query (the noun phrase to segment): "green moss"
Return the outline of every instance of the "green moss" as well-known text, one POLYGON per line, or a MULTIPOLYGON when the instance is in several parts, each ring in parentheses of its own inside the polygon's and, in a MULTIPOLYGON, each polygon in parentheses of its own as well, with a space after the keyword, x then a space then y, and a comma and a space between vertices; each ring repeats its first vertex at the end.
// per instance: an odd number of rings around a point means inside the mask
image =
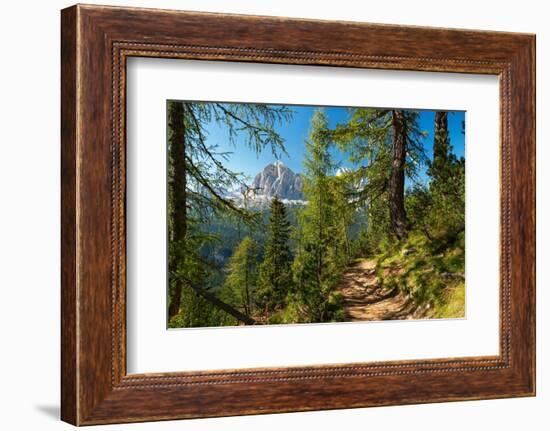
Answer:
POLYGON ((462 282, 453 287, 448 288, 445 296, 446 298, 435 308, 433 317, 440 318, 460 318, 465 317, 465 286, 462 282))
POLYGON ((463 317, 465 304, 463 276, 464 270, 464 258, 463 237, 453 244, 445 244, 441 241, 430 239, 420 232, 411 232, 407 240, 393 245, 377 256, 376 274, 382 286, 390 288, 397 287, 404 294, 410 296, 419 306, 430 304, 429 317, 463 317))

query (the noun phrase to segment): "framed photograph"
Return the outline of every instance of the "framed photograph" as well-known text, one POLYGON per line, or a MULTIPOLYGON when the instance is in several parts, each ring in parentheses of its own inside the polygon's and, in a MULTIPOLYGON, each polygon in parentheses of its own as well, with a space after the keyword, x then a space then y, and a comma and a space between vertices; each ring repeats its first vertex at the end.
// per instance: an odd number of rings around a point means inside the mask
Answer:
POLYGON ((527 396, 535 395, 535 39, 534 35, 82 5, 62 10, 62 156, 62 420, 81 425, 527 396))

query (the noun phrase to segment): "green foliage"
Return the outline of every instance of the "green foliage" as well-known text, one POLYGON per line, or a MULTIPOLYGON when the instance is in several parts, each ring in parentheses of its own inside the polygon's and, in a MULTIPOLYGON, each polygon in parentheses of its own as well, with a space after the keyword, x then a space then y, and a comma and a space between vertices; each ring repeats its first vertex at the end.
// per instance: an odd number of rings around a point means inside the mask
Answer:
POLYGON ((391 110, 367 109, 360 108, 351 110, 351 119, 345 124, 338 125, 332 133, 336 142, 351 155, 350 160, 364 164, 348 175, 360 186, 355 194, 351 194, 355 203, 362 205, 367 214, 367 229, 361 232, 354 241, 353 249, 360 256, 379 255, 377 275, 382 284, 387 287, 397 287, 405 294, 411 296, 418 305, 429 304, 434 307, 428 314, 447 317, 463 315, 463 289, 464 258, 465 170, 464 159, 457 159, 453 154, 447 127, 447 112, 436 113, 436 125, 434 135, 434 153, 431 161, 427 159, 421 140, 427 136, 417 128, 417 112, 405 111, 407 138, 405 172, 411 186, 406 190, 405 201, 406 212, 412 234, 408 241, 396 241, 391 234, 391 225, 388 210, 389 204, 388 183, 391 170, 391 147, 392 143, 391 110), (417 182, 417 171, 426 165, 430 181, 426 184, 417 182))
POLYGON ((453 242, 464 231, 465 221, 465 158, 458 159, 454 156, 446 127, 436 130, 434 141, 434 154, 433 159, 428 166, 428 173, 431 177, 430 185, 417 185, 408 192, 406 202, 409 217, 416 229, 422 232, 437 245, 433 250, 436 254, 441 252, 453 242))
POLYGON ((235 326, 239 322, 233 317, 218 308, 209 301, 198 295, 191 289, 183 290, 181 299, 182 307, 179 313, 170 319, 168 327, 173 328, 210 327, 225 326, 235 326))
POLYGON ((303 193, 308 204, 300 213, 298 218, 300 239, 298 250, 293 266, 296 290, 292 300, 303 306, 303 321, 318 322, 330 321, 337 318, 338 304, 332 298, 333 290, 341 275, 349 254, 349 246, 346 242, 347 234, 346 217, 342 217, 342 209, 350 210, 343 204, 341 190, 342 184, 333 176, 335 168, 329 150, 331 143, 331 138, 328 132, 328 121, 323 111, 317 110, 313 116, 309 140, 306 144, 307 154, 305 164, 303 193))
POLYGON ((215 123, 223 127, 227 132, 227 139, 234 145, 238 141, 259 153, 267 148, 276 156, 286 153, 283 139, 275 129, 276 125, 289 121, 293 112, 285 106, 277 106, 257 104, 241 104, 198 102, 188 102, 168 101, 168 110, 176 108, 181 109, 181 118, 184 134, 184 154, 174 155, 171 149, 171 134, 173 134, 174 125, 169 126, 168 167, 169 185, 175 176, 185 175, 186 179, 188 218, 198 219, 203 221, 211 217, 213 213, 228 214, 252 222, 251 213, 236 206, 233 202, 222 195, 219 191, 240 186, 246 187, 245 178, 241 173, 230 170, 223 164, 229 154, 219 151, 217 146, 207 145, 208 125, 215 123), (181 172, 175 172, 177 165, 175 158, 183 156, 185 162, 181 172))
MULTIPOLYGON (((177 248, 179 252, 184 254, 185 258, 171 264, 169 278, 169 299, 173 298, 173 292, 178 281, 187 287, 181 291, 180 306, 180 312, 169 319, 168 326, 172 328, 185 327, 193 327, 216 326, 233 325, 237 323, 235 319, 196 293, 190 286, 212 290, 211 277, 219 271, 209 262, 204 260, 198 252, 202 246, 215 240, 211 235, 203 234, 191 225, 186 242, 170 243, 169 248, 171 254, 173 248, 177 248)), ((175 256, 175 252, 169 256, 175 256)))
POLYGON ((349 121, 343 124, 338 124, 331 133, 339 148, 350 156, 350 162, 358 165, 357 169, 347 174, 348 180, 356 186, 347 193, 353 203, 366 209, 368 220, 368 235, 364 238, 371 246, 386 245, 393 240, 394 232, 390 220, 391 197, 390 186, 390 178, 395 167, 393 150, 396 140, 395 117, 398 113, 403 124, 405 139, 405 164, 403 168, 405 174, 410 180, 415 180, 419 169, 427 160, 423 143, 426 133, 418 128, 418 112, 407 110, 399 111, 388 109, 362 108, 351 108, 349 121))
POLYGON ((446 165, 446 174, 429 186, 432 193, 432 200, 430 216, 426 220, 427 224, 431 222, 433 226, 431 235, 445 237, 448 241, 452 241, 457 235, 464 231, 465 221, 465 162, 463 158, 458 160, 450 153, 446 165))
POLYGON ((342 321, 345 317, 341 286, 342 276, 354 259, 367 258, 377 260, 376 273, 381 287, 397 289, 414 303, 423 317, 460 317, 464 315, 464 250, 465 162, 453 155, 445 113, 437 113, 433 156, 430 161, 424 150, 426 133, 418 129, 418 111, 353 108, 348 121, 330 130, 327 115, 320 109, 313 114, 302 176, 304 198, 308 203, 302 207, 288 207, 277 197, 273 198, 269 211, 251 210, 246 203, 238 205, 220 191, 239 187, 246 191, 245 178, 239 173, 228 170, 223 163, 226 155, 206 145, 207 127, 213 122, 225 128, 229 142, 241 142, 258 152, 266 148, 277 156, 286 152, 275 125, 289 120, 291 113, 287 108, 261 105, 186 102, 169 102, 170 117, 169 132, 168 206, 169 256, 169 301, 179 298, 179 312, 169 319, 169 327, 189 327, 235 325, 248 321, 241 313, 260 323, 294 323, 342 321), (395 188, 390 185, 396 164, 396 135, 405 136, 405 163, 401 157, 401 171, 406 179, 400 199, 407 224, 405 236, 395 234, 395 188), (347 155, 353 168, 341 171, 332 156, 336 149, 347 155), (181 135, 185 141, 184 152, 176 151, 181 135), (430 180, 420 182, 418 175, 426 172, 430 180), (402 123, 396 129, 396 114, 402 123))
POLYGON ((377 275, 385 287, 396 287, 405 295, 409 297, 420 307, 426 307, 422 317, 440 317, 455 318, 464 316, 464 247, 463 238, 458 237, 453 245, 447 245, 442 253, 436 255, 433 250, 441 247, 435 239, 429 240, 422 232, 411 233, 407 241, 395 244, 384 253, 378 256, 377 275))
POLYGON ((291 269, 292 257, 289 245, 290 237, 290 224, 287 218, 287 213, 284 205, 277 197, 273 197, 271 204, 271 212, 269 222, 267 228, 267 240, 265 248, 265 256, 260 268, 260 284, 257 294, 257 301, 260 307, 266 310, 271 311, 278 307, 282 306, 287 295, 292 288, 292 274, 291 269))
POLYGON ((237 140, 258 152, 268 147, 275 156, 286 152, 283 138, 275 131, 275 126, 289 120, 293 112, 286 107, 256 104, 235 104, 169 101, 167 107, 169 120, 168 129, 168 226, 169 248, 169 325, 194 326, 207 326, 212 323, 212 319, 226 322, 226 317, 217 318, 218 313, 206 313, 205 299, 197 294, 197 289, 208 289, 210 280, 220 278, 215 263, 206 261, 200 252, 211 245, 214 238, 202 228, 211 220, 219 216, 232 217, 249 225, 258 224, 257 216, 245 208, 240 207, 223 195, 222 190, 245 185, 243 175, 228 169, 224 164, 227 154, 219 152, 217 147, 208 145, 206 139, 208 126, 213 123, 223 126, 227 132, 229 142, 235 144, 237 140))
MULTIPOLYGON (((192 284, 205 285, 212 269, 208 263, 203 260, 198 251, 204 244, 214 240, 214 238, 195 229, 194 223, 190 222, 187 228, 188 232, 186 240, 173 241, 169 243, 169 289, 168 294, 169 301, 173 301, 174 292, 178 285, 190 286, 192 284)), ((210 307, 208 312, 203 303, 205 299, 199 298, 191 288, 181 290, 180 305, 180 314, 173 316, 168 323, 169 327, 180 327, 183 323, 185 327, 203 326, 217 326, 219 319, 210 307)))
POLYGON ((258 246, 251 237, 246 236, 237 247, 228 264, 228 274, 225 280, 224 288, 222 299, 227 302, 236 306, 245 314, 250 316, 253 315, 257 285, 258 273, 257 269, 259 250, 258 246))

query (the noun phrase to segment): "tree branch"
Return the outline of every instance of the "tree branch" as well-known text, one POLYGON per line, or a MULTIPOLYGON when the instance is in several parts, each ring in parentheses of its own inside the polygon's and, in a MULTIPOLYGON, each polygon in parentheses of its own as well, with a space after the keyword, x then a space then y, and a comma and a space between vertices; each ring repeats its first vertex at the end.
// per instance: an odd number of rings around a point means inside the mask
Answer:
MULTIPOLYGON (((215 295, 189 282, 189 280, 184 280, 186 281, 185 285, 189 287, 198 295, 202 297, 210 302, 217 307, 234 317, 239 321, 247 325, 253 325, 257 323, 254 319, 247 315, 241 312, 225 302, 221 300, 215 295)), ((175 276, 181 278, 181 277, 175 276)))

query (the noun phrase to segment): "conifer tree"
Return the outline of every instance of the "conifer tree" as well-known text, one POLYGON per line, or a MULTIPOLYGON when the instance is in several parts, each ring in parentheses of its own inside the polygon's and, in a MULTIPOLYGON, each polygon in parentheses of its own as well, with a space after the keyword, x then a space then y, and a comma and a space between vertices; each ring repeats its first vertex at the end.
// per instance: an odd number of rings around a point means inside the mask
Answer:
POLYGON ((224 287, 226 291, 224 298, 231 298, 231 302, 242 310, 242 312, 249 316, 253 315, 258 273, 258 245, 250 236, 246 236, 240 243, 235 250, 228 264, 229 273, 226 279, 224 287))
POLYGON ((433 182, 437 182, 445 176, 448 170, 450 151, 450 142, 448 128, 448 112, 444 111, 437 111, 435 114, 433 156, 429 171, 433 182))
POLYGON ((369 209, 369 223, 372 227, 389 224, 391 236, 403 240, 407 235, 410 226, 405 209, 405 177, 414 178, 419 166, 425 162, 426 158, 421 140, 426 134, 418 129, 418 111, 391 109, 353 108, 349 122, 338 125, 332 134, 339 147, 348 153, 353 163, 362 164, 353 174, 355 182, 363 184, 354 194, 355 202, 367 205, 369 209), (386 207, 386 215, 379 211, 381 201, 386 207), (378 215, 383 218, 378 220, 378 215))
POLYGON ((258 292, 259 304, 268 310, 273 310, 277 304, 282 304, 291 288, 292 284, 292 276, 291 269, 292 257, 289 244, 290 234, 290 227, 285 206, 276 195, 272 200, 270 208, 270 216, 267 228, 267 238, 264 259, 260 267, 260 280, 258 292))
POLYGON ((333 177, 331 182, 333 197, 334 195, 334 208, 337 224, 337 237, 341 239, 343 246, 341 260, 346 264, 350 262, 352 257, 352 239, 350 236, 350 227, 354 222, 354 217, 356 212, 353 203, 350 203, 349 198, 349 191, 350 187, 355 187, 355 184, 349 184, 345 174, 340 174, 333 177))
POLYGON ((305 305, 307 312, 305 320, 313 322, 331 321, 334 317, 331 308, 331 292, 345 263, 345 238, 341 234, 341 219, 338 209, 336 195, 337 189, 334 176, 335 165, 330 154, 331 139, 328 130, 328 120, 323 110, 317 110, 311 120, 311 132, 306 147, 308 152, 304 164, 305 168, 303 193, 308 205, 300 211, 298 219, 301 234, 299 252, 294 262, 293 268, 296 286, 296 299, 305 305))
MULTIPOLYGON (((220 307, 215 298, 201 287, 204 282, 204 273, 210 270, 198 253, 197 243, 203 244, 209 240, 208 235, 200 231, 199 225, 213 215, 228 214, 252 223, 254 217, 250 212, 238 206, 220 191, 245 185, 242 175, 232 171, 223 164, 225 154, 218 152, 216 147, 207 143, 208 126, 214 123, 225 127, 231 144, 237 141, 258 152, 268 147, 275 156, 285 152, 284 141, 275 130, 275 125, 289 120, 293 114, 287 107, 257 104, 236 104, 169 101, 167 106, 168 120, 168 223, 169 245, 169 297, 168 322, 182 310, 182 300, 191 301, 198 295, 220 307), (183 288, 190 288, 194 293, 182 295, 183 288), (201 274, 201 279, 196 277, 197 272, 201 274), (200 271, 195 271, 198 263, 200 271)), ((195 309, 192 304, 186 309, 195 309)))
POLYGON ((436 237, 453 238, 464 229, 465 199, 465 162, 463 158, 457 158, 453 153, 448 128, 448 111, 439 111, 435 113, 434 128, 433 158, 429 166, 428 173, 431 177, 429 188, 429 203, 426 207, 429 212, 424 218, 424 222, 429 226, 425 228, 426 233, 436 237))

